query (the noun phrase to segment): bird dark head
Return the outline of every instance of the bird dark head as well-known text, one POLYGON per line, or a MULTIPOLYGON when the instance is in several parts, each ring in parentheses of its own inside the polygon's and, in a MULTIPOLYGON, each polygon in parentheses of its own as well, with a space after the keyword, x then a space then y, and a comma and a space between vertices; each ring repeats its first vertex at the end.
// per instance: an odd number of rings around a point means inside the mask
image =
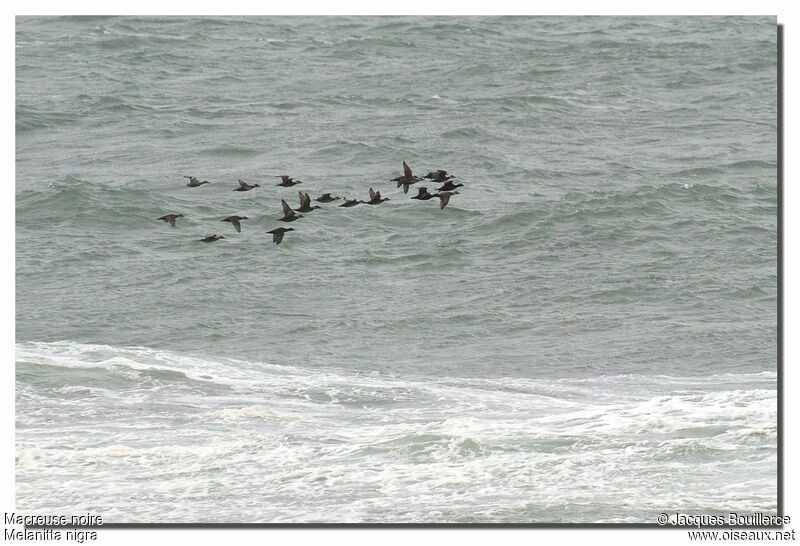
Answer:
POLYGON ((286 231, 293 231, 296 229, 292 228, 287 228, 286 231))
POLYGON ((260 187, 260 185, 258 184, 253 184, 252 188, 253 187, 260 187))
POLYGON ((218 239, 224 239, 227 237, 223 236, 218 236, 218 239))
POLYGON ((240 220, 248 219, 248 217, 240 217, 240 220))

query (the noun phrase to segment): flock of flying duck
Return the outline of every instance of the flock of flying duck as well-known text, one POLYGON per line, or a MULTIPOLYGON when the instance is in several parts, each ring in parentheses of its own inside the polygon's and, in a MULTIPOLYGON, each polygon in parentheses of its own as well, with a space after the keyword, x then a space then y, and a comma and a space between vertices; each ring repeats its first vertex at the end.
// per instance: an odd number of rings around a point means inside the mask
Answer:
MULTIPOLYGON (((409 187, 417 182, 428 179, 434 182, 444 184, 434 193, 429 193, 426 187, 419 187, 417 195, 410 198, 420 200, 440 199, 440 210, 447 205, 451 196, 460 193, 455 189, 464 185, 460 183, 454 185, 453 181, 454 177, 443 170, 436 170, 430 172, 422 178, 415 176, 404 160, 403 165, 404 174, 391 180, 397 183, 397 188, 403 188, 404 193, 408 193, 409 187)), ((303 213, 307 213, 319 208, 318 204, 311 206, 311 196, 307 193, 300 191, 299 196, 300 206, 293 210, 284 199, 281 200, 284 216, 278 220, 289 223, 303 217, 303 213)), ((391 199, 387 198, 382 198, 380 192, 369 188, 369 201, 344 198, 343 203, 338 207, 352 207, 360 204, 377 205, 391 199)), ((274 243, 279 245, 287 231, 294 231, 294 228, 279 227, 266 232, 272 234, 274 243)), ((241 221, 249 218, 245 216, 232 215, 220 220, 232 224, 236 232, 241 232, 241 221)), ((277 186, 290 187, 302 183, 287 175, 280 175, 281 181, 277 186)), ((181 214, 167 214, 157 219, 170 224, 174 229, 177 219, 184 216, 181 214)), ((183 176, 189 179, 188 187, 197 187, 211 183, 206 180, 201 181, 193 176, 183 176)), ((341 199, 340 197, 332 197, 330 193, 324 193, 314 201, 321 203, 328 203, 341 199)), ((232 191, 249 191, 261 185, 249 184, 239 179, 239 186, 232 191)), ((226 237, 215 234, 204 237, 201 242, 214 242, 226 237)))

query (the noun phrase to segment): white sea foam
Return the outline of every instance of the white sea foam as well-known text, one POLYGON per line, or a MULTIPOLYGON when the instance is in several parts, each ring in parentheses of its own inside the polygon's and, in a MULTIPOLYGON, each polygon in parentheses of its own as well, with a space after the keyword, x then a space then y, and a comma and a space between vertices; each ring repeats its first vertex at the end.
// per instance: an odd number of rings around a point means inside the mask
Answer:
POLYGON ((17 499, 19 510, 71 510, 88 505, 117 521, 648 521, 649 515, 666 509, 774 510, 776 419, 774 373, 724 374, 694 378, 628 376, 546 380, 406 378, 387 374, 358 374, 341 370, 315 370, 228 359, 207 359, 142 348, 119 348, 62 342, 17 344, 17 370, 24 375, 31 364, 65 369, 57 385, 31 385, 18 380, 18 413, 26 415, 17 431, 17 499), (136 379, 82 397, 79 385, 69 384, 69 370, 92 370, 136 379), (36 410, 50 407, 59 395, 59 418, 36 410), (127 392, 136 394, 135 403, 119 404, 127 392), (584 507, 571 514, 568 507, 584 507))

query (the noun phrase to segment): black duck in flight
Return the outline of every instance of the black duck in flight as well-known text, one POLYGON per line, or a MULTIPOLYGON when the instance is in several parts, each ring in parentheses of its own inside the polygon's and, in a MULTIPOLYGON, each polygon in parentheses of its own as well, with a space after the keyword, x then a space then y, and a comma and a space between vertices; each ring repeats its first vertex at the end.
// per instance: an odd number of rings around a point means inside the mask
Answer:
POLYGON ((294 228, 286 228, 281 227, 274 229, 267 232, 273 235, 273 242, 276 244, 280 244, 283 238, 285 233, 289 231, 294 231, 294 228))
POLYGON ((168 214, 158 218, 158 220, 162 220, 168 223, 174 228, 176 224, 176 219, 184 216, 181 214, 168 214))
POLYGON ((261 186, 258 184, 252 184, 252 185, 245 182, 240 179, 239 181, 238 179, 239 185, 240 186, 236 188, 232 191, 248 191, 261 186))
POLYGON ((241 220, 245 220, 249 218, 247 217, 235 215, 227 217, 220 221, 226 222, 230 222, 234 227, 237 232, 241 232, 241 220))
POLYGON ((277 186, 287 187, 291 187, 298 184, 302 183, 301 181, 295 180, 291 177, 287 175, 279 175, 277 177, 282 179, 281 183, 277 184, 277 186))
POLYGON ((189 179, 189 183, 186 185, 189 187, 198 187, 204 184, 210 184, 210 182, 206 180, 202 181, 199 181, 196 177, 192 176, 185 176, 183 177, 189 179))
POLYGON ((321 203, 328 203, 340 199, 340 197, 332 197, 330 193, 324 193, 319 197, 314 200, 321 203))
POLYGON ((316 209, 321 208, 317 205, 311 206, 310 202, 311 199, 309 194, 302 192, 298 192, 300 201, 300 207, 296 210, 300 212, 310 212, 316 209))
POLYGON ((291 222, 303 217, 303 215, 297 213, 287 204, 285 200, 282 199, 281 202, 284 213, 283 217, 278 220, 286 222, 291 222))

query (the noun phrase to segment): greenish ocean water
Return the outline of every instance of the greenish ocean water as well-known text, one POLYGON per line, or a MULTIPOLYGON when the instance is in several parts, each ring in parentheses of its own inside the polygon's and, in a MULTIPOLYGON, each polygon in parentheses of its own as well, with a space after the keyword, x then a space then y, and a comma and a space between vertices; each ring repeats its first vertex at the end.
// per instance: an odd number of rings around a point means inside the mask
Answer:
POLYGON ((653 522, 659 512, 776 512, 777 201, 776 18, 534 18, 408 17, 275 18, 21 17, 16 20, 16 496, 18 511, 102 514, 107 522, 653 522), (281 198, 296 206, 298 190, 366 199, 371 186, 391 200, 379 206, 323 206, 297 221, 278 247, 265 232, 281 225, 281 198), (464 184, 446 208, 410 199, 389 180, 401 174, 404 160, 420 175, 441 167, 464 184), (248 217, 239 233, 221 219, 234 214, 248 217), (294 188, 275 187, 281 173, 304 181, 294 188), (155 219, 167 213, 184 214, 174 229, 155 219), (212 184, 188 189, 183 175, 194 175, 212 184), (248 192, 233 192, 239 178, 262 186, 248 192), (208 245, 197 240, 215 232, 227 238, 208 245))

